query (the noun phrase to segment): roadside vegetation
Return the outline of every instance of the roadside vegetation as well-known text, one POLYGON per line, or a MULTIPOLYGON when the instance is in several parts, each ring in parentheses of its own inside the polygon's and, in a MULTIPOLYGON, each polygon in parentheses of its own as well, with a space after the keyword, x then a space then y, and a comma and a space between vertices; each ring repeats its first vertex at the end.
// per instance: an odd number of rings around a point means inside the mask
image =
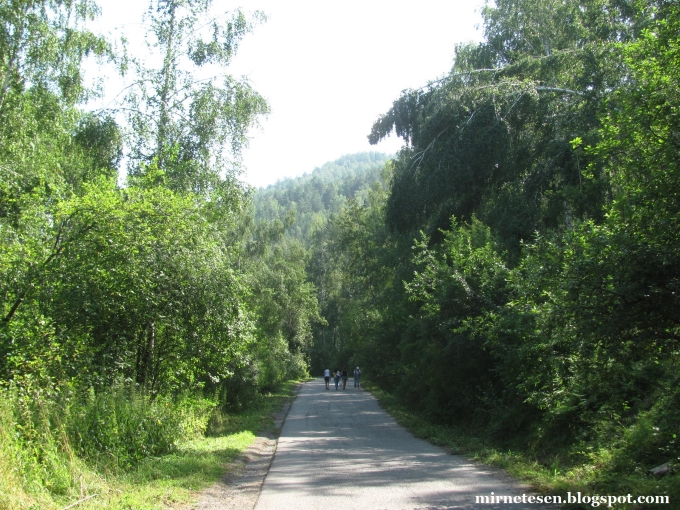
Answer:
POLYGON ((77 503, 78 508, 135 509, 161 509, 195 501, 200 490, 215 483, 233 468, 233 460, 250 445, 259 433, 273 433, 273 415, 292 397, 294 381, 290 381, 260 396, 244 412, 226 413, 220 410, 214 401, 187 396, 172 399, 160 398, 153 401, 136 390, 120 387, 102 393, 77 396, 63 388, 58 395, 51 395, 4 390, 0 411, 0 509, 61 509, 77 503))
POLYGON ((246 81, 226 76, 200 82, 193 77, 207 65, 225 71, 240 41, 263 19, 260 14, 227 13, 217 24, 208 23, 210 1, 152 1, 147 22, 150 60, 131 60, 111 42, 88 30, 88 22, 100 13, 94 1, 16 0, 0 4, 0 443, 0 508, 160 508, 215 480, 233 457, 248 445, 289 380, 307 376, 305 346, 311 342, 310 321, 320 320, 315 294, 304 273, 305 256, 294 252, 284 264, 274 249, 282 234, 275 228, 268 229, 267 245, 253 249, 256 228, 252 220, 251 190, 238 180, 240 156, 248 131, 269 108, 264 100, 246 81), (88 87, 84 69, 87 58, 115 63, 129 84, 115 109, 88 112, 84 106, 97 91, 88 87), (210 437, 217 416, 223 416, 220 436, 210 437))

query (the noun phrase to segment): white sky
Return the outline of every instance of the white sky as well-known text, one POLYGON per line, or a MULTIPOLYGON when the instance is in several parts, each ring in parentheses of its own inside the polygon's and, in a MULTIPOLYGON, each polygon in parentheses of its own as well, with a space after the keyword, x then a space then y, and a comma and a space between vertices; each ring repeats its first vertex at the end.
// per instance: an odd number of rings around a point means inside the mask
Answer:
MULTIPOLYGON (((451 66, 455 42, 480 41, 483 33, 475 28, 481 23, 480 9, 483 0, 421 0, 417 3, 385 0, 346 0, 339 2, 300 0, 243 0, 234 3, 218 1, 213 4, 216 14, 239 7, 246 12, 262 10, 269 19, 243 40, 229 71, 233 76, 247 76, 254 88, 268 100, 272 113, 261 121, 261 127, 252 131, 250 146, 244 153, 245 181, 257 187, 269 185, 280 179, 309 173, 316 167, 346 154, 365 151, 395 152, 402 144, 392 136, 375 147, 368 144, 367 136, 374 121, 389 109, 402 90, 422 86, 446 73, 451 66)), ((148 6, 147 0, 99 0, 103 15, 95 28, 100 31, 126 35, 131 42, 130 51, 141 48, 141 16, 148 6)), ((117 79, 104 77, 107 103, 123 86, 117 79)))

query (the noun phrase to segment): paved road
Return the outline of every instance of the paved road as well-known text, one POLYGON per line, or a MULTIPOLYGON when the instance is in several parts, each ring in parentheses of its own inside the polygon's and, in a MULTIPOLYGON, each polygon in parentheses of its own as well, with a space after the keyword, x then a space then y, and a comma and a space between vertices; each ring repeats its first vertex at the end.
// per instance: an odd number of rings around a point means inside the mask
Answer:
POLYGON ((475 496, 506 495, 520 495, 527 490, 496 471, 473 463, 461 456, 454 456, 411 435, 382 410, 369 392, 352 388, 354 382, 350 378, 347 390, 325 390, 324 381, 320 379, 303 385, 285 421, 274 458, 256 506, 256 510, 283 509, 297 510, 362 509, 408 509, 475 508, 517 510, 526 508, 545 509, 544 505, 502 504, 475 504, 475 496))

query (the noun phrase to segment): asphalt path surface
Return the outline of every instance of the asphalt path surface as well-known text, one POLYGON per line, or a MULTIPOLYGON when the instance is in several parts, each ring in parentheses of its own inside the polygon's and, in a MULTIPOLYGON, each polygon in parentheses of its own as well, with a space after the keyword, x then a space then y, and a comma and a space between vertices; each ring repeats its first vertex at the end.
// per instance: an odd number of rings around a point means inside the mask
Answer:
POLYGON ((285 420, 272 464, 266 477, 255 510, 284 509, 298 510, 361 509, 439 509, 443 508, 528 509, 545 509, 548 505, 530 504, 475 504, 475 496, 507 495, 514 496, 529 495, 528 489, 496 470, 477 464, 462 456, 450 455, 444 450, 414 437, 382 410, 370 392, 353 388, 353 380, 349 379, 346 390, 326 389, 322 378, 303 385, 285 420))

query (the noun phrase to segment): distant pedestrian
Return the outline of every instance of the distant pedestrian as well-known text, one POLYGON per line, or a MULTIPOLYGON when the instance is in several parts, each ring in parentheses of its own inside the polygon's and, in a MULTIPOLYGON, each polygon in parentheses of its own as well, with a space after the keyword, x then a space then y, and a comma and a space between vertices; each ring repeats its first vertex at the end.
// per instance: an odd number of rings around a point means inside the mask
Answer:
POLYGON ((343 367, 342 372, 342 379, 343 383, 342 388, 343 390, 346 389, 346 386, 348 378, 348 371, 347 367, 343 367))
POLYGON ((336 370, 335 373, 334 381, 335 383, 335 389, 338 390, 339 383, 340 381, 341 375, 339 370, 336 370))
POLYGON ((330 376, 330 371, 327 367, 324 372, 325 388, 327 390, 329 390, 330 376))
POLYGON ((354 371, 354 387, 356 388, 360 388, 360 378, 361 372, 358 366, 357 366, 354 371))

